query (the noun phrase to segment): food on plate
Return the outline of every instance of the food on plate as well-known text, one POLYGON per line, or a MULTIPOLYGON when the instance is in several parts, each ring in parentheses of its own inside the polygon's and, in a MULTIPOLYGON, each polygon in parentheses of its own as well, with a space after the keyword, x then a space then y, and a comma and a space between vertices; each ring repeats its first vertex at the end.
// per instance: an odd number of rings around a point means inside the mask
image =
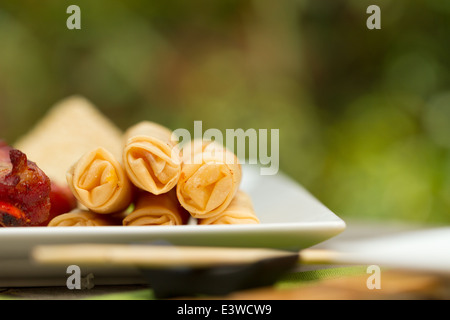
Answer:
POLYGON ((41 169, 33 162, 28 160, 26 155, 22 152, 11 147, 3 141, 0 141, 0 226, 6 227, 17 226, 38 226, 45 222, 49 217, 51 206, 50 194, 51 190, 51 181, 41 169))
POLYGON ((66 175, 68 184, 73 193, 80 203, 90 210, 97 213, 106 214, 114 213, 125 210, 132 202, 133 198, 133 187, 128 178, 120 162, 106 149, 100 147, 84 154, 76 163, 71 166, 66 175))
POLYGON ((236 155, 221 144, 214 141, 197 139, 180 147, 170 129, 152 121, 142 121, 130 127, 124 132, 100 112, 84 97, 72 96, 56 104, 37 125, 12 146, 0 141, 0 226, 26 226, 115 225, 132 226, 155 225, 183 225, 196 218, 198 224, 230 224, 259 223, 249 196, 239 190, 242 177, 242 168, 236 155))
POLYGON ((96 213, 86 210, 74 210, 74 211, 62 214, 54 218, 49 222, 48 227, 59 227, 82 226, 103 226, 120 225, 121 219, 113 215, 96 214, 96 213))
POLYGON ((183 161, 181 174, 176 189, 178 199, 182 206, 195 218, 203 219, 216 216, 225 210, 232 201, 238 190, 241 182, 242 174, 241 166, 236 155, 218 143, 210 141, 198 140, 194 140, 191 144, 184 146, 182 150, 183 154, 182 157, 183 161))
POLYGON ((216 216, 204 219, 198 219, 198 224, 201 225, 226 224, 256 224, 261 223, 255 213, 252 201, 249 195, 241 190, 240 189, 228 207, 223 212, 216 216))
POLYGON ((132 183, 139 188, 148 192, 158 195, 169 191, 174 188, 178 181, 181 170, 181 161, 178 148, 176 144, 172 139, 172 131, 165 127, 156 123, 147 121, 143 121, 131 127, 125 132, 124 141, 125 145, 123 151, 123 161, 125 169, 132 183))
POLYGON ((149 225, 153 226, 168 225, 183 225, 188 222, 190 215, 179 203, 176 197, 175 190, 170 191, 170 192, 159 195, 155 195, 148 192, 140 192, 136 202, 135 209, 123 219, 123 226, 144 226, 149 225))
POLYGON ((50 179, 62 186, 66 185, 66 173, 68 169, 74 163, 85 153, 97 147, 103 147, 108 150, 116 157, 121 157, 123 132, 97 109, 91 102, 81 96, 71 96, 59 102, 26 134, 18 139, 13 146, 27 155, 29 159, 37 163, 50 179))

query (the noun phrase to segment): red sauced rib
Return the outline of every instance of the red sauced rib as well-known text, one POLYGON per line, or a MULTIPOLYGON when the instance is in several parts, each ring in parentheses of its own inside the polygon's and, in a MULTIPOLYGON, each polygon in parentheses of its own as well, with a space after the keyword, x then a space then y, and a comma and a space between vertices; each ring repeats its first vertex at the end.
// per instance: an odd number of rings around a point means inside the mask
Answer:
POLYGON ((0 227, 27 226, 37 226, 46 225, 51 218, 57 215, 69 211, 75 207, 76 203, 73 196, 68 194, 64 189, 52 184, 50 180, 42 170, 33 162, 28 160, 26 155, 20 151, 11 147, 4 142, 0 140, 0 227))

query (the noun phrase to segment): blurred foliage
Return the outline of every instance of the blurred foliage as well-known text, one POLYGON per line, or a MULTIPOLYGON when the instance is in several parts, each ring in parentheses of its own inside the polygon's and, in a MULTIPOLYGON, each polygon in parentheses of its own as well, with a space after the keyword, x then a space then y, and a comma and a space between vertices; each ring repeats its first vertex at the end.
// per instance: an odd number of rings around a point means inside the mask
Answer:
POLYGON ((0 0, 0 136, 12 142, 36 123, 55 102, 72 94, 83 94, 122 129, 143 119, 157 121, 173 129, 182 127, 192 130, 194 120, 203 120, 203 128, 253 128, 280 129, 280 155, 281 169, 302 184, 342 218, 395 220, 443 224, 450 223, 450 68, 448 36, 450 25, 450 4, 440 0, 393 1, 333 0, 264 1, 254 0, 203 1, 83 0, 75 2, 81 9, 81 30, 67 30, 66 25, 68 1, 0 0), (368 30, 366 7, 375 3, 381 7, 381 30, 368 30))

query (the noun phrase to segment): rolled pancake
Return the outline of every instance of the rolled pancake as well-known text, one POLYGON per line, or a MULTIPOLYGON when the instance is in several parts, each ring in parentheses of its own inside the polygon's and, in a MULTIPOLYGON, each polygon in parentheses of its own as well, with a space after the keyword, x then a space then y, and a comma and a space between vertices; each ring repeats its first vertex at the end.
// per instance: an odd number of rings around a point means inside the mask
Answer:
POLYGON ((137 200, 135 210, 126 216, 123 221, 123 226, 142 226, 151 225, 155 226, 168 225, 183 225, 187 223, 190 216, 188 212, 178 203, 174 189, 170 192, 159 195, 155 195, 148 192, 141 192, 137 200))
POLYGON ((121 164, 110 152, 105 149, 100 147, 83 155, 69 170, 66 175, 68 185, 74 195, 82 205, 93 212, 105 214, 113 213, 125 210, 131 203, 133 199, 133 187, 128 178, 121 164))
POLYGON ((82 210, 77 210, 57 216, 49 222, 48 227, 55 227, 78 226, 101 226, 120 225, 121 220, 115 217, 108 215, 97 214, 93 212, 82 210))
POLYGON ((123 159, 124 167, 130 179, 134 185, 141 189, 156 195, 168 192, 177 184, 181 170, 181 161, 179 151, 175 141, 172 140, 172 131, 164 126, 148 121, 143 121, 129 128, 125 133, 124 137, 125 145, 123 151, 123 159))
POLYGON ((204 219, 198 219, 198 224, 201 225, 226 224, 259 224, 260 222, 254 210, 253 206, 252 201, 249 195, 244 192, 240 190, 238 192, 227 208, 223 212, 216 216, 204 219))
POLYGON ((14 147, 22 151, 42 169, 52 181, 62 185, 66 185, 66 173, 70 166, 78 160, 80 156, 96 147, 103 147, 108 150, 116 157, 121 157, 122 147, 122 131, 100 112, 96 108, 91 102, 80 96, 72 96, 61 101, 51 108, 41 121, 36 124, 34 128, 15 142, 14 147))
POLYGON ((215 216, 224 211, 232 201, 238 190, 241 182, 242 174, 241 166, 235 154, 231 152, 221 145, 215 142, 194 140, 192 143, 183 148, 183 159, 181 175, 177 185, 177 197, 181 205, 195 218, 207 218, 215 216))

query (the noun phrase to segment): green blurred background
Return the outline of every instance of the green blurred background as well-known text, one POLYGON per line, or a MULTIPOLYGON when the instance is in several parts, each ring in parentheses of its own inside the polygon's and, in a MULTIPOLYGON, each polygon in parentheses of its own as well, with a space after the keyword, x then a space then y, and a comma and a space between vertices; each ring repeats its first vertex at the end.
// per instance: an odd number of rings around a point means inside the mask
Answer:
POLYGON ((193 128, 193 120, 203 120, 203 128, 280 129, 280 168, 308 189, 325 204, 344 219, 404 221, 427 224, 450 224, 450 43, 450 2, 439 0, 393 1, 335 0, 266 1, 262 0, 177 1, 113 0, 76 1, 50 0, 9 1, 0 0, 0 136, 12 143, 38 121, 53 104, 70 95, 81 93, 123 129, 143 119, 157 121, 171 128, 193 128), (366 29, 367 7, 373 3, 381 7, 381 30, 366 29), (72 3, 81 7, 81 30, 68 30, 66 9, 72 3))

